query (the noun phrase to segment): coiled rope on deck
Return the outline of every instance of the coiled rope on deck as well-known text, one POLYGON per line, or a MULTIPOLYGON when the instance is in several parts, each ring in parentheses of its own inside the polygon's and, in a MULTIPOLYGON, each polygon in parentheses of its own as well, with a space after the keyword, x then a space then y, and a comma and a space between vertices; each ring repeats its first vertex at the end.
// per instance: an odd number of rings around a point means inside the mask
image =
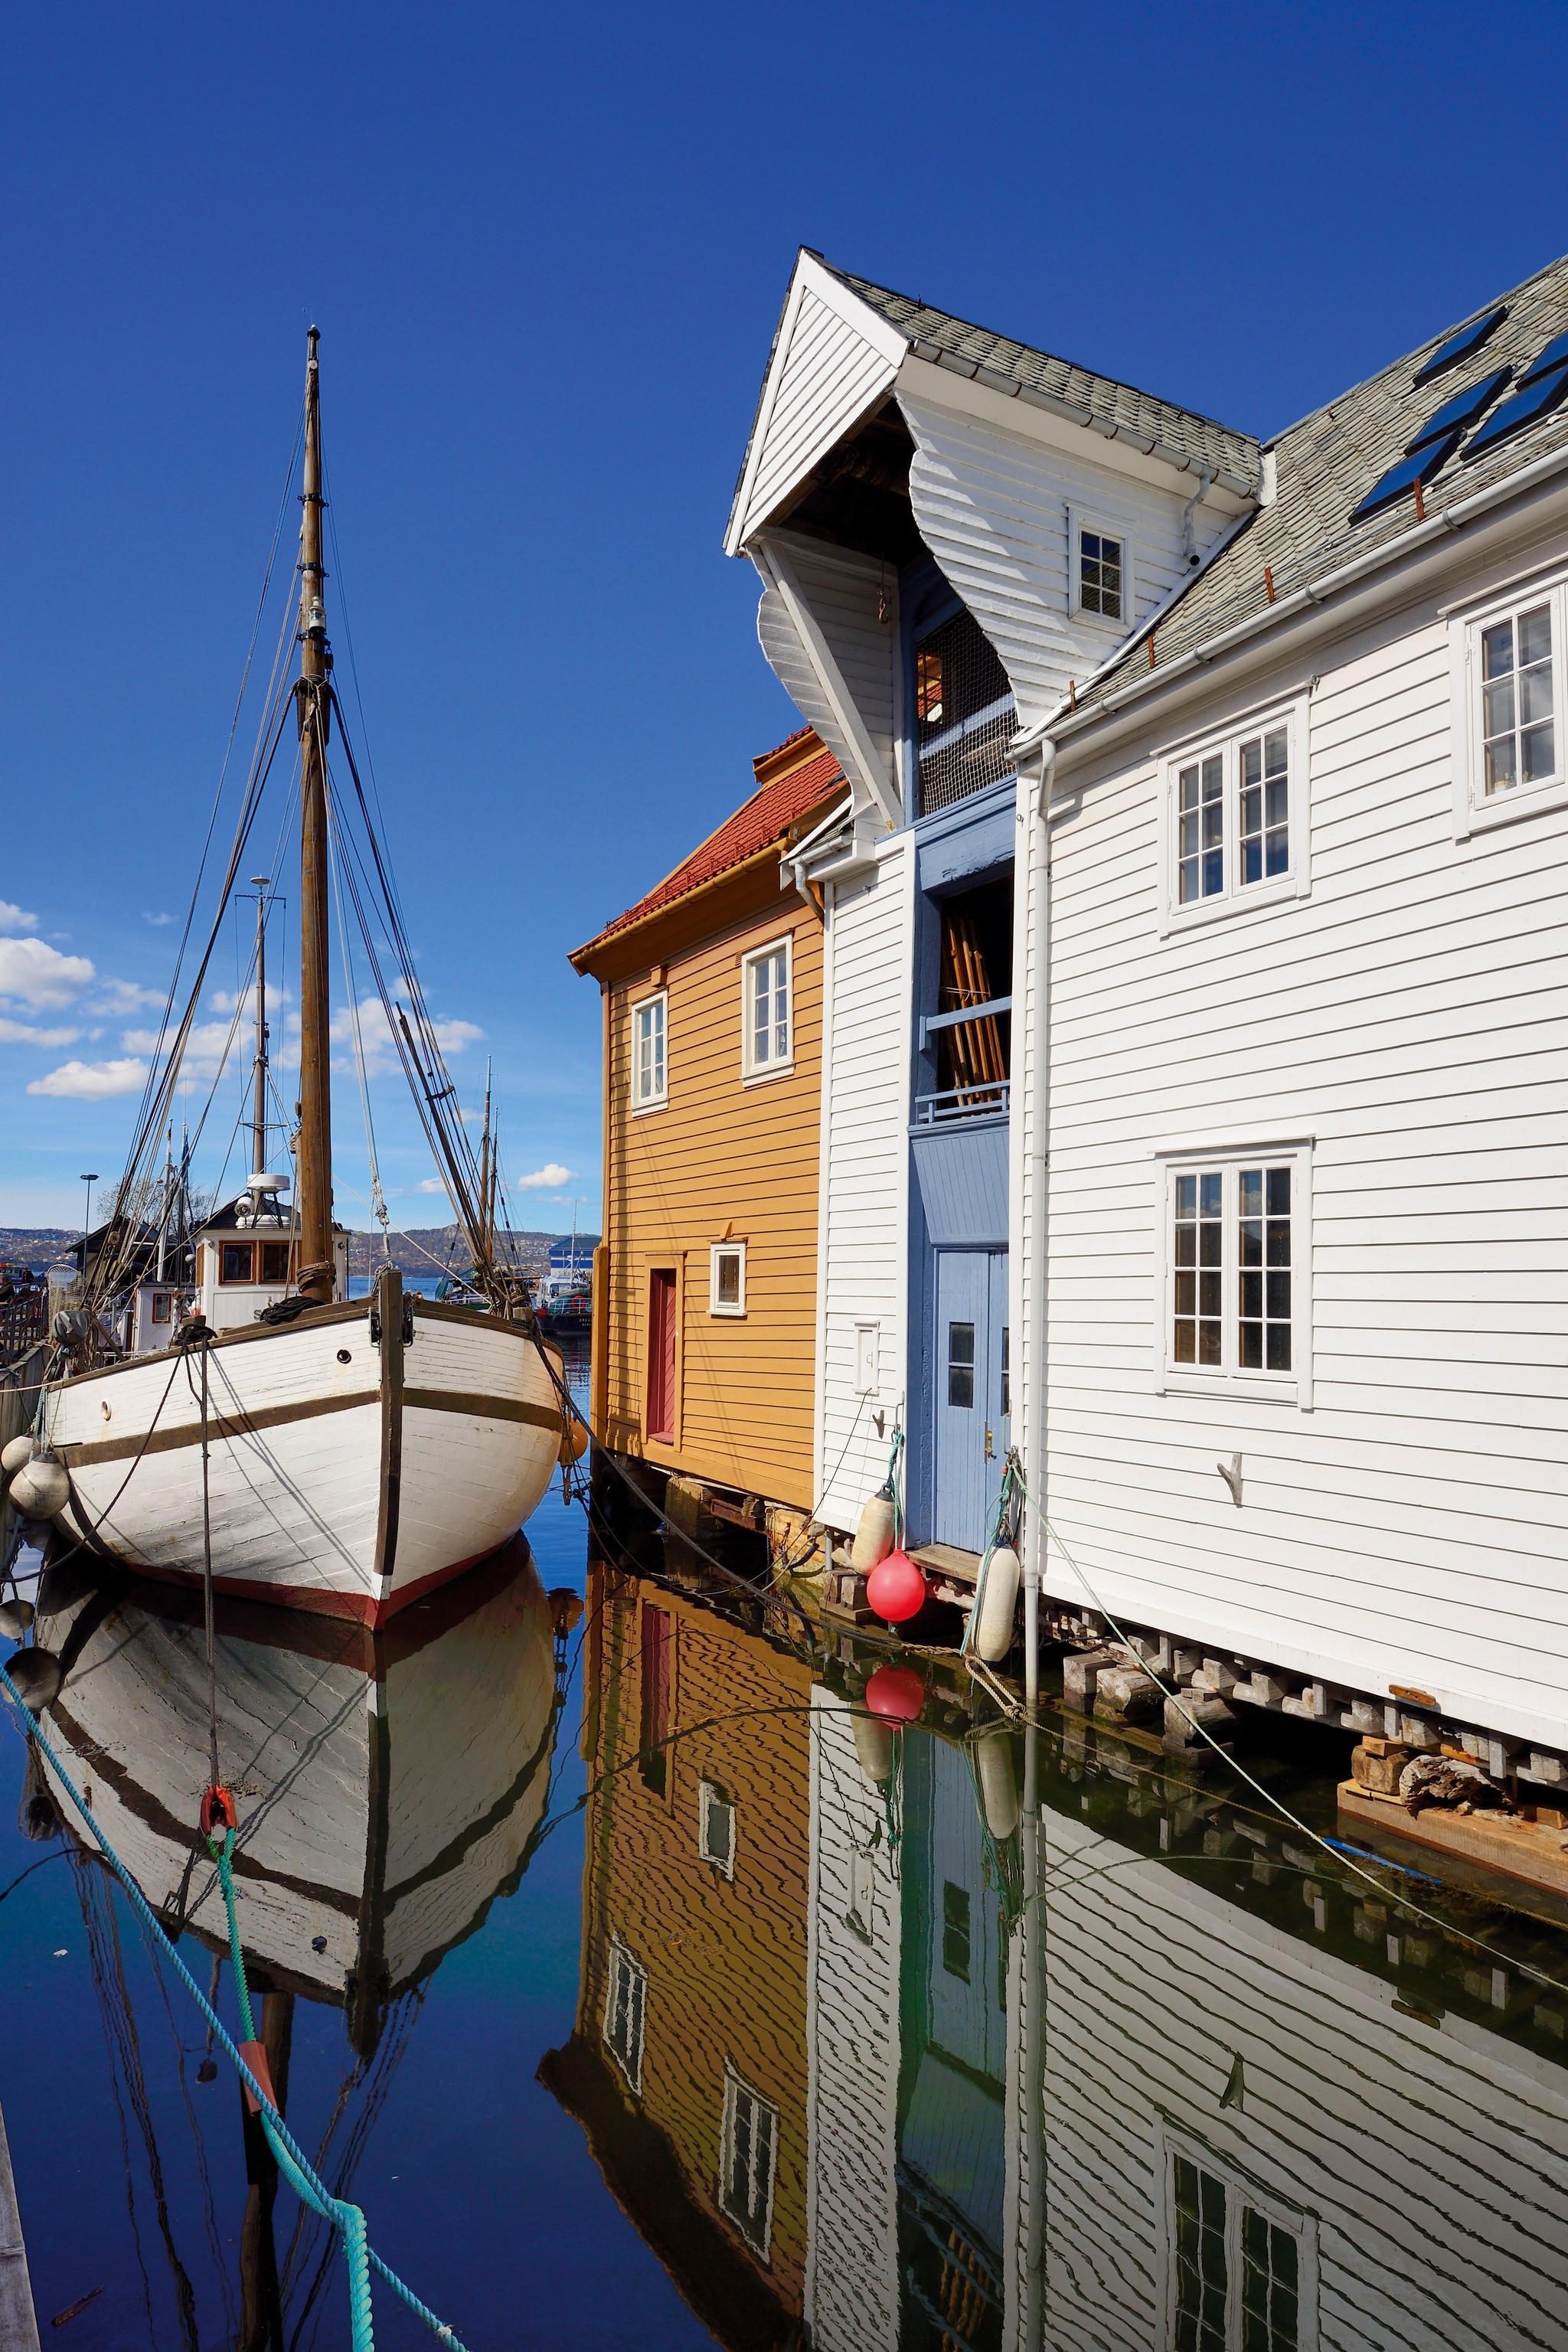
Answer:
MULTIPOLYGON (((369 2272, 373 2268, 450 2352, 466 2352, 453 2330, 437 2317, 368 2244, 363 2210, 331 2195, 289 2133, 267 2085, 253 2073, 84 1800, 38 1721, 21 1696, 5 1666, 0 1664, 0 1685, 19 1719, 17 1728, 37 1744, 163 1956, 169 1961, 199 2009, 211 2032, 258 2103, 265 2134, 280 2169, 299 2196, 342 2234, 348 2266, 353 2352, 374 2352, 369 2272)), ((229 1848, 234 1832, 226 1830, 219 1864, 247 2041, 257 2039, 244 1972, 229 1864, 229 1848)))

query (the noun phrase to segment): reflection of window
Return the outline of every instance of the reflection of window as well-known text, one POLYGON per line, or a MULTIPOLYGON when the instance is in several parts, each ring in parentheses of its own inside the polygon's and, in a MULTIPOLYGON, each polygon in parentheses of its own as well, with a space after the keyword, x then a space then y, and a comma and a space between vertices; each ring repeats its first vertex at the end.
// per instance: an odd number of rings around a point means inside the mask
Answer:
POLYGON ((975 1327, 973 1322, 950 1321, 948 1325, 948 1405, 961 1409, 973 1409, 974 1403, 975 1327))
POLYGON ((289 1244, 286 1242, 268 1242, 261 1244, 262 1264, 261 1280, 265 1283, 285 1283, 289 1280, 289 1244))
POLYGON ((1295 2352, 1312 2338, 1302 2332, 1304 2246, 1298 2231, 1252 2203, 1245 2189, 1182 2152, 1171 2152, 1169 2187, 1173 2352, 1295 2352))
POLYGON ((712 1315, 739 1317, 745 1313, 745 1245, 742 1242, 711 1245, 710 1311, 712 1315))
POLYGON ((1003 1419, 1010 1417, 1011 1409, 1010 1391, 1010 1332, 1008 1327, 1004 1326, 1002 1333, 1001 1389, 1000 1412, 1003 1419))
POLYGON ((1290 1372, 1294 1367, 1293 1231, 1295 1164, 1289 1160, 1264 1165, 1259 1163, 1172 1171, 1170 1360, 1173 1366, 1227 1372, 1290 1372))
POLYGON ((667 1612, 644 1602, 640 1617, 641 1709, 639 1745, 639 1770, 646 1785, 661 1796, 667 1790, 672 1627, 667 1612))
POLYGON ((789 1066, 793 1058, 789 941, 785 940, 746 958, 743 964, 744 988, 743 1068, 747 1076, 767 1075, 789 1066))
POLYGON ((252 1244, 225 1243, 220 1246, 220 1283, 249 1283, 253 1278, 253 1255, 252 1244))
POLYGON ((720 1786, 706 1780, 700 1782, 700 1850, 702 1859, 727 1878, 733 1878, 736 1835, 735 1806, 720 1786))
POLYGON ((1122 616, 1122 583, 1123 556, 1122 542, 1117 538, 1085 529, 1079 534, 1079 606, 1083 612, 1118 620, 1122 616))
POLYGON ((932 646, 921 648, 916 656, 916 697, 917 717, 922 726, 937 726, 942 718, 943 658, 941 651, 932 646))
POLYGON ((945 1882, 942 1892, 942 1964, 944 1971, 968 1983, 970 1977, 971 1949, 971 1927, 970 1896, 966 1890, 951 1882, 945 1882))
POLYGON ((640 2094, 646 2008, 647 1971, 615 1936, 609 1946, 609 1962, 603 2030, 604 2040, 616 2057, 634 2093, 640 2094))
POLYGON ((732 2070, 726 2062, 720 2200, 721 2210, 736 2223, 748 2244, 764 2262, 768 2259, 778 2134, 779 2110, 759 2095, 732 2070))
POLYGON ((661 992, 632 1006, 632 1103, 634 1111, 661 1104, 667 1099, 667 993, 661 992))

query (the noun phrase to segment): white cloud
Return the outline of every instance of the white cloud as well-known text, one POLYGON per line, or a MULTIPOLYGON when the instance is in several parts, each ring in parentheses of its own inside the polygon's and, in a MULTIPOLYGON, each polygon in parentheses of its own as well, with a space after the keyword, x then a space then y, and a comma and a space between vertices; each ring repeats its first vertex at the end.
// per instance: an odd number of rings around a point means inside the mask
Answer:
POLYGON ((45 1028, 0 1018, 0 1043, 14 1044, 26 1043, 49 1047, 58 1047, 74 1044, 83 1033, 76 1027, 45 1028))
POLYGON ((36 914, 24 910, 17 905, 0 899, 0 933, 36 930, 37 920, 36 914))
MULTIPOLYGON (((253 1013, 255 1002, 254 981, 249 987, 238 992, 216 988, 209 995, 209 1005, 215 1011, 230 1014, 240 1005, 253 1013)), ((292 992, 280 982, 269 980, 266 991, 266 1005, 269 1018, 276 1020, 279 1009, 294 1002, 292 992)))
POLYGON ((95 976, 93 964, 85 958, 63 955, 38 938, 0 939, 0 997, 19 1001, 34 1010, 66 1006, 95 976))
MULTIPOLYGON (((209 1082, 219 1074, 231 1036, 236 1034, 231 1021, 217 1021, 194 1024, 188 1036, 182 1064, 182 1074, 198 1082, 209 1082)), ((127 1055, 153 1055, 159 1049, 158 1032, 134 1028, 122 1031, 121 1045, 127 1055)))
POLYGON ((164 993, 120 980, 104 980, 99 983, 100 993, 89 1010, 117 1017, 126 1017, 140 1010, 163 1007, 166 1001, 164 993))
POLYGON ((154 927, 163 927, 173 923, 175 919, 173 914, 166 912, 153 913, 143 910, 143 919, 154 927))
POLYGON ((559 1186, 573 1179, 574 1172, 560 1163, 549 1162, 539 1170, 516 1179, 513 1187, 514 1191, 533 1190, 543 1190, 559 1186))
POLYGON ((447 1188, 444 1181, 437 1177, 421 1181, 415 1189, 419 1192, 426 1194, 447 1194, 447 1188))
MULTIPOLYGON (((359 1025, 367 1076, 374 1077, 390 1074, 400 1067, 394 1034, 379 997, 366 996, 358 1006, 359 1025)), ((483 1031, 470 1023, 456 1020, 433 1022, 434 1034, 443 1055, 456 1055, 483 1036, 483 1031)), ((343 1006, 333 1015, 330 1032, 331 1043, 348 1050, 345 1066, 352 1068, 353 1032, 349 1007, 343 1006)), ((290 1016, 289 1027, 297 1027, 297 1016, 290 1016)))
POLYGON ((140 1059, 131 1058, 91 1064, 72 1060, 39 1080, 28 1083, 27 1094, 94 1101, 140 1092, 147 1076, 147 1065, 140 1059))

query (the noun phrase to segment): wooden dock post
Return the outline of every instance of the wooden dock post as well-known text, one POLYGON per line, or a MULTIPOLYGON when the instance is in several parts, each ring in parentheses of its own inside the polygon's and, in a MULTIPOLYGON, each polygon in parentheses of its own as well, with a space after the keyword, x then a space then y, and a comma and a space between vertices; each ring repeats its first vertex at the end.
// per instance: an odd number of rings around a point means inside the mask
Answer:
POLYGON ((3 2116, 0 2116, 0 2352, 39 2352, 39 2342, 28 2269, 3 2116))

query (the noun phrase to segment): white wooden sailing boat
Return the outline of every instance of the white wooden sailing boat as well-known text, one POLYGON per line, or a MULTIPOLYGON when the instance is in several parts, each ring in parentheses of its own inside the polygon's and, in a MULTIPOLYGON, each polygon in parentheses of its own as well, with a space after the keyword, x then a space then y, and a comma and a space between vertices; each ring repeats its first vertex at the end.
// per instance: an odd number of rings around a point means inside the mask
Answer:
MULTIPOLYGON (((488 1122, 482 1166, 467 1142, 374 835, 369 865, 386 892, 384 923, 412 1012, 392 999, 352 874, 345 875, 405 1073, 468 1240, 489 1312, 405 1296, 397 1268, 384 1267, 374 1299, 342 1299, 345 1265, 332 1220, 328 967, 328 742, 336 700, 324 623, 318 335, 310 329, 306 389, 296 701, 302 814, 300 1087, 295 1213, 279 1206, 289 1181, 267 1171, 264 926, 258 901, 256 1169, 231 1232, 212 1234, 198 1259, 199 1312, 173 1327, 169 1345, 135 1356, 104 1343, 117 1273, 111 1255, 99 1262, 86 1286, 86 1307, 59 1336, 66 1372, 46 1387, 40 1436, 69 1479, 58 1522, 83 1541, 153 1578, 212 1578, 214 1588, 378 1624, 437 1583, 491 1552, 531 1515, 563 1452, 564 1394, 559 1353, 539 1337, 522 1278, 497 1257, 496 1176, 488 1122), (229 1259, 249 1316, 235 1322, 229 1259)), ((180 1028, 144 1098, 126 1184, 162 1133, 212 948, 210 942, 180 1028)), ((346 737, 342 744, 367 829, 370 816, 346 737)), ((222 898, 226 906, 245 843, 241 827, 222 898)), ((279 701, 275 750, 289 713, 279 701)))
MULTIPOLYGON (((518 1538, 476 1574, 381 1633, 223 1601, 215 1618, 216 1694, 222 1770, 240 1801, 236 1870, 246 1956, 273 1987, 347 2007, 355 2047, 371 2047, 384 2007, 479 1926, 491 1901, 515 1885, 545 1809, 555 1717, 551 1611, 524 1541, 518 1538)), ((51 1710, 50 1728, 104 1832, 166 1924, 226 1951, 226 1924, 216 1868, 194 1827, 195 1798, 209 1778, 209 1690, 201 1598, 115 1579, 97 1590, 47 1570, 39 1592, 38 1633, 67 1665, 67 1687, 51 1710)), ((79 1820, 43 1764, 62 1820, 79 1836, 79 1820)))

